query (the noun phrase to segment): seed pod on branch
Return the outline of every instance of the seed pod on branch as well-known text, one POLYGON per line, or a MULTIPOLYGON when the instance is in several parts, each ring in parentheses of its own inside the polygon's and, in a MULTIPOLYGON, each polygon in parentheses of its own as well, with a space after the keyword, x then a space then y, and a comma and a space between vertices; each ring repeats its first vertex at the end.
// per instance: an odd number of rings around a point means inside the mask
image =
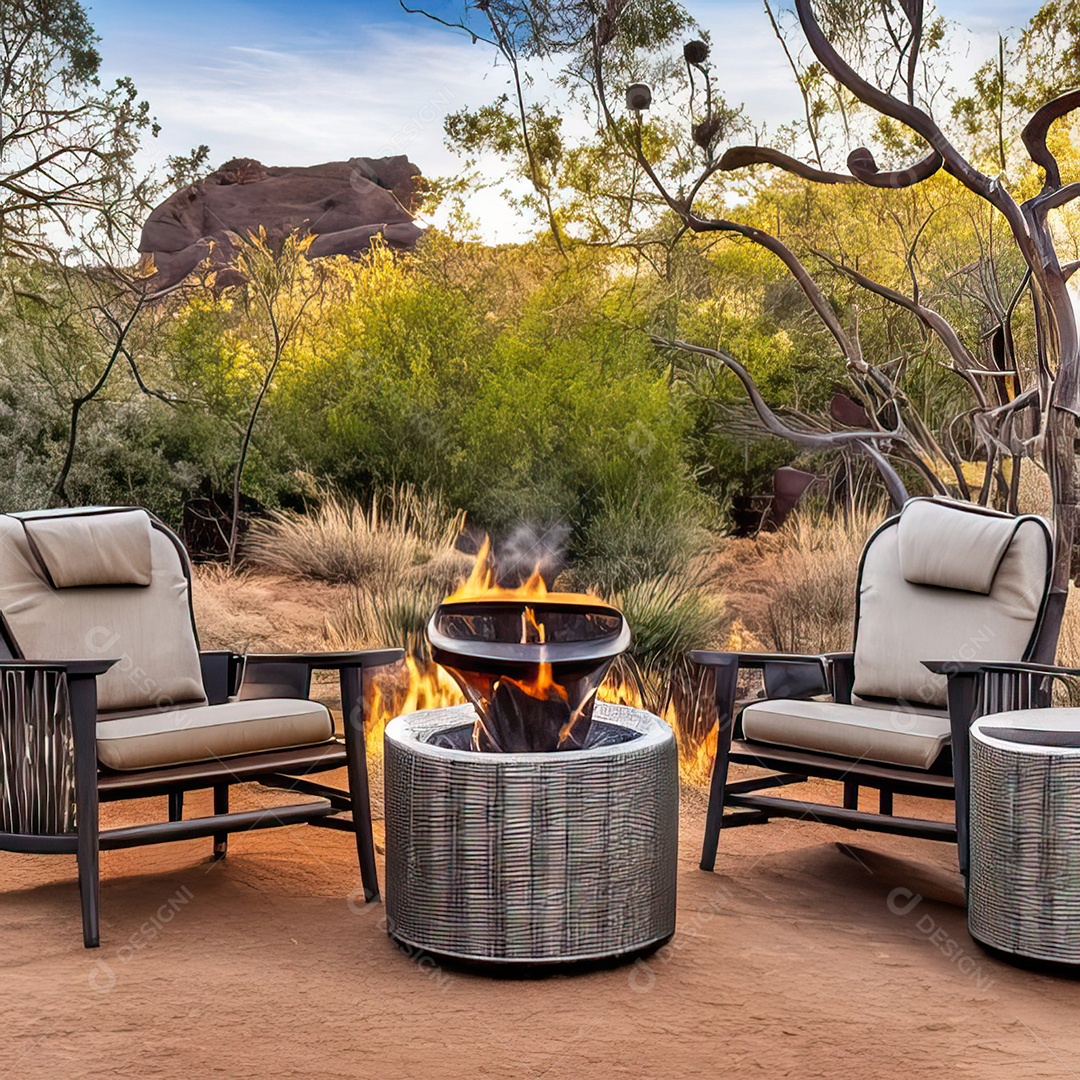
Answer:
POLYGON ((693 140, 700 147, 707 150, 712 146, 722 126, 722 121, 720 116, 713 114, 695 125, 693 129, 693 140))
POLYGON ((695 39, 688 42, 684 45, 684 57, 688 64, 699 66, 707 60, 709 55, 709 46, 702 40, 695 39))

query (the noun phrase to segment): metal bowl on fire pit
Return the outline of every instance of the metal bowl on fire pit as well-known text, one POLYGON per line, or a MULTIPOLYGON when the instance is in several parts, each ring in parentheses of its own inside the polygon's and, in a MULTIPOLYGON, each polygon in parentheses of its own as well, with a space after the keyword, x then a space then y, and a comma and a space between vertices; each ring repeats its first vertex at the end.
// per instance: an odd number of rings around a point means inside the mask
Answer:
POLYGON ((595 694, 612 660, 627 648, 631 636, 620 611, 592 597, 572 594, 525 595, 507 589, 506 595, 446 600, 434 613, 426 630, 434 659, 450 672, 476 710, 475 750, 528 752, 579 749, 588 739, 595 694))

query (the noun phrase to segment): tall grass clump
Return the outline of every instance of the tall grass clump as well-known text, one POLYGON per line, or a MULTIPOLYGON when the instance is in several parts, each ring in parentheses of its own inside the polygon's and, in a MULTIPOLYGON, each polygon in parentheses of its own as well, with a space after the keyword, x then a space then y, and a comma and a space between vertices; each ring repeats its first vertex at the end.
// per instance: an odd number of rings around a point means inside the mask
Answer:
POLYGON ((691 650, 717 646, 722 639, 723 603, 718 596, 702 587, 693 577, 677 571, 638 581, 607 596, 623 613, 633 636, 630 648, 612 664, 602 697, 643 707, 674 722, 687 747, 696 748, 714 717, 711 695, 702 693, 704 671, 688 659, 691 650))
POLYGON ((853 631, 856 582, 860 557, 866 541, 887 514, 884 507, 863 505, 844 516, 809 510, 796 513, 776 534, 765 534, 754 541, 738 541, 720 560, 722 567, 716 574, 716 584, 730 597, 732 610, 742 629, 747 630, 770 652, 815 653, 850 649, 853 631))
POLYGON ((782 652, 811 653, 843 650, 851 646, 854 622, 855 593, 859 562, 864 545, 884 514, 862 508, 845 517, 809 514, 796 514, 787 529, 785 544, 772 570, 768 598, 766 633, 771 647, 782 652))
POLYGON ((369 647, 395 647, 403 649, 408 655, 425 664, 431 659, 425 632, 427 621, 449 590, 442 582, 420 577, 411 582, 400 582, 385 589, 372 589, 364 586, 354 587, 337 611, 328 619, 326 635, 329 646, 334 649, 347 650, 369 647))
POLYGON ((689 567, 712 543, 712 535, 703 524, 698 501, 685 492, 679 498, 655 499, 624 495, 618 497, 606 496, 601 500, 597 513, 585 524, 576 554, 579 561, 575 576, 609 592, 619 591, 647 581, 673 580, 672 576, 687 572, 689 567))
POLYGON ((247 561, 258 568, 291 576, 386 590, 400 586, 426 570, 441 580, 456 573, 458 561, 454 546, 464 524, 464 512, 451 508, 440 494, 416 489, 413 485, 403 485, 375 494, 367 505, 325 490, 317 506, 308 512, 276 511, 253 524, 244 550, 247 561))

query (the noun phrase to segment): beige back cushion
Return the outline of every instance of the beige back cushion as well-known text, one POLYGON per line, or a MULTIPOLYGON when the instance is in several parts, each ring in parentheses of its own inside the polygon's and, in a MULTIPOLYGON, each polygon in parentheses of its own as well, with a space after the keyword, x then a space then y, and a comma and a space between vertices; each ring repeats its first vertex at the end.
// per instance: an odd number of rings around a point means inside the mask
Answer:
MULTIPOLYGON (((98 681, 98 703, 100 712, 135 711, 206 702, 189 606, 189 585, 181 558, 170 537, 152 525, 149 532, 151 581, 145 588, 130 585, 53 588, 27 539, 22 520, 0 515, 0 612, 18 654, 27 659, 117 658, 119 662, 98 681)), ((76 514, 35 519, 52 521, 54 536, 63 522, 71 522, 76 532, 85 525, 85 516, 76 514)), ((119 536, 130 535, 131 521, 117 521, 119 536)), ((108 515, 96 515, 99 540, 108 515)))
MULTIPOLYGON (((1047 586, 1048 548, 1045 529, 1038 521, 995 518, 1009 526, 1012 533, 987 593, 912 583, 905 579, 900 556, 901 528, 893 522, 876 535, 865 552, 860 591, 858 624, 856 629, 854 693, 861 697, 880 697, 942 707, 946 705, 946 676, 931 674, 922 664, 923 660, 987 661, 1023 659, 1034 633, 1047 586)), ((999 534, 990 529, 985 552, 967 544, 964 557, 981 563, 991 557, 999 534)), ((971 512, 953 509, 951 513, 967 515, 971 512)), ((906 506, 904 514, 920 504, 906 506)), ((962 583, 971 585, 970 574, 962 583)))
POLYGON ((951 501, 935 499, 915 499, 905 506, 897 526, 899 562, 903 577, 909 582, 984 594, 990 594, 999 568, 1019 522, 1017 518, 965 509, 951 501))

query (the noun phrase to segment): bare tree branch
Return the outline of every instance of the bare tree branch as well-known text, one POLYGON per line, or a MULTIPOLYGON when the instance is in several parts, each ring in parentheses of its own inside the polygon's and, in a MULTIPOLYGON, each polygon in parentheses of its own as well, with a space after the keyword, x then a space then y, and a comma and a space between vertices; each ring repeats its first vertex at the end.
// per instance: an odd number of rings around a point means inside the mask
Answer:
POLYGON ((868 454, 881 472, 891 496, 900 506, 908 497, 901 479, 875 444, 907 440, 901 423, 895 431, 851 431, 815 432, 794 428, 784 422, 766 403, 747 369, 733 357, 724 352, 695 345, 677 339, 671 340, 651 334, 652 343, 658 347, 678 350, 703 356, 717 361, 733 372, 743 385, 749 399, 765 430, 807 450, 833 450, 847 447, 868 454))
POLYGON ((1050 126, 1058 119, 1063 117, 1080 106, 1080 89, 1073 89, 1046 103, 1035 112, 1023 130, 1021 138, 1032 161, 1044 170, 1046 188, 1057 188, 1061 186, 1060 170, 1056 159, 1047 147, 1046 142, 1050 126))
POLYGON ((847 184, 859 182, 856 176, 816 169, 778 150, 767 147, 745 145, 728 148, 721 157, 718 166, 720 170, 729 171, 759 164, 765 164, 777 167, 800 177, 814 182, 828 184, 847 184))
POLYGON ((868 148, 861 147, 852 151, 848 156, 847 163, 852 175, 862 183, 879 188, 897 189, 912 186, 930 178, 942 168, 944 160, 938 151, 932 150, 924 157, 907 169, 883 172, 879 170, 872 153, 868 148))

